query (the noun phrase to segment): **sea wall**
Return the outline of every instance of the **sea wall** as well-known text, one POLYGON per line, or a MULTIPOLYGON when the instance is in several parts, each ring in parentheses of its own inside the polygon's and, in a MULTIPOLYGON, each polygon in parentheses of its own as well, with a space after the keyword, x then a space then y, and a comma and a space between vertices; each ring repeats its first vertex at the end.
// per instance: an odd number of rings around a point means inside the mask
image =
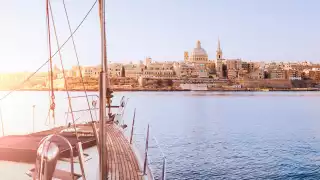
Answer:
POLYGON ((292 84, 290 80, 275 80, 267 79, 263 79, 261 80, 243 80, 239 82, 244 88, 292 88, 292 84))

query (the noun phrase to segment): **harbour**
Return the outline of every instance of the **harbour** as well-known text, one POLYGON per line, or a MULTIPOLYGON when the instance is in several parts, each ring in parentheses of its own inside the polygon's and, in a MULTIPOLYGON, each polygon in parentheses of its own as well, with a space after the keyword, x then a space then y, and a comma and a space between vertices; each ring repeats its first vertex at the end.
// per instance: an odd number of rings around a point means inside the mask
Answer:
POLYGON ((44 0, 37 3, 21 1, 4 1, 0 9, 3 26, 0 30, 1 61, 0 80, 0 179, 9 180, 97 180, 243 180, 301 180, 320 180, 320 124, 319 117, 320 87, 320 69, 318 45, 319 27, 316 23, 318 2, 307 3, 295 2, 277 2, 276 6, 271 2, 239 2, 193 1, 187 2, 183 0, 152 2, 90 0, 81 2, 44 0))
MULTIPOLYGON (((150 124, 150 137, 155 137, 165 154, 167 161, 167 179, 219 179, 258 179, 318 179, 320 175, 316 168, 320 165, 319 157, 320 147, 320 137, 317 105, 320 99, 320 93, 316 92, 114 92, 115 103, 124 95, 129 98, 127 107, 124 114, 124 121, 128 126, 124 133, 129 140, 134 109, 136 108, 136 116, 134 141, 142 157, 145 146, 144 139, 148 124, 150 124), (166 118, 169 113, 171 118, 166 118)), ((32 105, 35 105, 35 131, 47 129, 51 126, 44 124, 43 119, 47 116, 44 106, 48 103, 47 92, 20 92, 16 93, 1 103, 2 114, 6 135, 15 134, 23 134, 32 132, 32 105), (24 110, 19 114, 11 114, 13 108, 20 108, 24 110), (24 97, 25 101, 15 101, 24 97)), ((152 139, 149 150, 150 165, 154 170, 157 179, 161 179, 162 156, 152 139)), ((64 92, 59 92, 55 95, 60 101, 61 106, 57 107, 61 113, 57 114, 57 125, 65 125, 66 112, 68 108, 64 102, 66 96, 64 92)), ((86 104, 77 99, 73 99, 77 109, 85 108, 86 104)), ((78 112, 76 118, 89 116, 88 113, 78 112)), ((81 92, 72 92, 73 96, 81 95, 81 92)), ((0 169, 5 171, 5 167, 0 162, 0 169)))

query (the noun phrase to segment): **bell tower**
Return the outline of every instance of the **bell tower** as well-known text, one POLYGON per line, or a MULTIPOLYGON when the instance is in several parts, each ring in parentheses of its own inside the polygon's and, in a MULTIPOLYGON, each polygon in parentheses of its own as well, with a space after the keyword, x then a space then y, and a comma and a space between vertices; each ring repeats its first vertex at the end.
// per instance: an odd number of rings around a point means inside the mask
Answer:
POLYGON ((217 75, 219 78, 223 78, 223 68, 224 64, 223 59, 223 55, 220 45, 220 39, 218 39, 218 46, 216 52, 216 71, 217 75))

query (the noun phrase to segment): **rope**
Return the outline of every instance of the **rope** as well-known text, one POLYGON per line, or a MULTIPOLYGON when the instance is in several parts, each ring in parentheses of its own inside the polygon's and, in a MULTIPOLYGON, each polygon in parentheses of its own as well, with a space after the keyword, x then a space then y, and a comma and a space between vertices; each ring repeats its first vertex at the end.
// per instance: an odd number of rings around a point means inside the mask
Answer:
MULTIPOLYGON (((93 116, 91 110, 91 108, 89 100, 87 93, 87 92, 84 82, 82 72, 80 66, 80 64, 78 55, 74 39, 72 32, 72 31, 69 18, 67 11, 66 5, 65 4, 65 0, 63 0, 64 9, 68 24, 69 30, 71 34, 71 38, 73 43, 74 50, 77 62, 78 69, 80 74, 81 80, 81 84, 82 82, 84 92, 86 97, 87 103, 88 106, 91 119, 91 122, 93 122, 93 116)), ((97 0, 95 2, 96 4, 97 0)))
MULTIPOLYGON (((63 74, 65 86, 67 94, 68 99, 68 103, 70 111, 71 111, 71 115, 74 126, 75 134, 78 141, 79 139, 78 134, 77 132, 75 120, 73 112, 71 100, 70 95, 68 88, 67 80, 66 78, 65 71, 62 59, 61 51, 59 49, 59 54, 61 66, 63 74)), ((56 39, 57 46, 58 48, 60 47, 58 39, 58 37, 55 24, 53 15, 52 10, 51 4, 49 3, 50 10, 51 14, 52 24, 53 22, 54 31, 56 39)))
MULTIPOLYGON (((15 88, 11 89, 8 93, 1 97, 0 101, 4 100, 7 97, 14 92, 22 88, 22 85, 29 81, 32 77, 44 67, 50 60, 49 58, 48 60, 43 63, 38 69, 31 74, 19 85, 15 88)), ((63 44, 60 47, 50 58, 53 58, 65 45, 78 30, 83 23, 91 12, 95 5, 96 5, 97 1, 97 0, 93 3, 93 5, 92 6, 82 20, 76 28, 63 44)))
MULTIPOLYGON (((51 121, 51 115, 50 117, 51 108, 50 110, 51 98, 51 93, 52 92, 48 91, 48 99, 49 103, 48 108, 49 106, 48 110, 48 114, 46 122, 47 120, 48 122, 49 123, 45 125, 49 125, 48 124, 50 125, 51 121)), ((50 66, 48 63, 48 71, 47 82, 51 81, 50 80, 50 66)))
MULTIPOLYGON (((47 0, 46 3, 46 9, 47 23, 48 39, 49 53, 50 71, 50 76, 49 74, 50 80, 51 97, 51 101, 50 108, 52 111, 52 115, 54 123, 55 126, 55 104, 54 99, 55 99, 53 83, 53 73, 52 62, 51 45, 51 38, 50 23, 50 19, 49 4, 49 0, 47 0)), ((60 49, 59 52, 60 54, 60 49)), ((52 12, 51 13, 52 15, 52 12)))

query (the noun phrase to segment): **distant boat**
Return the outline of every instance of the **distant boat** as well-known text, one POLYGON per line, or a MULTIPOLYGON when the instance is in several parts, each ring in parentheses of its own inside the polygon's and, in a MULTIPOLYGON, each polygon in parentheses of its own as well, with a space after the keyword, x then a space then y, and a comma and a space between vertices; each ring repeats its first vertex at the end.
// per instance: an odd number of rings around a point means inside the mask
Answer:
POLYGON ((208 85, 206 84, 181 84, 180 87, 184 90, 199 91, 207 91, 208 89, 208 85))

